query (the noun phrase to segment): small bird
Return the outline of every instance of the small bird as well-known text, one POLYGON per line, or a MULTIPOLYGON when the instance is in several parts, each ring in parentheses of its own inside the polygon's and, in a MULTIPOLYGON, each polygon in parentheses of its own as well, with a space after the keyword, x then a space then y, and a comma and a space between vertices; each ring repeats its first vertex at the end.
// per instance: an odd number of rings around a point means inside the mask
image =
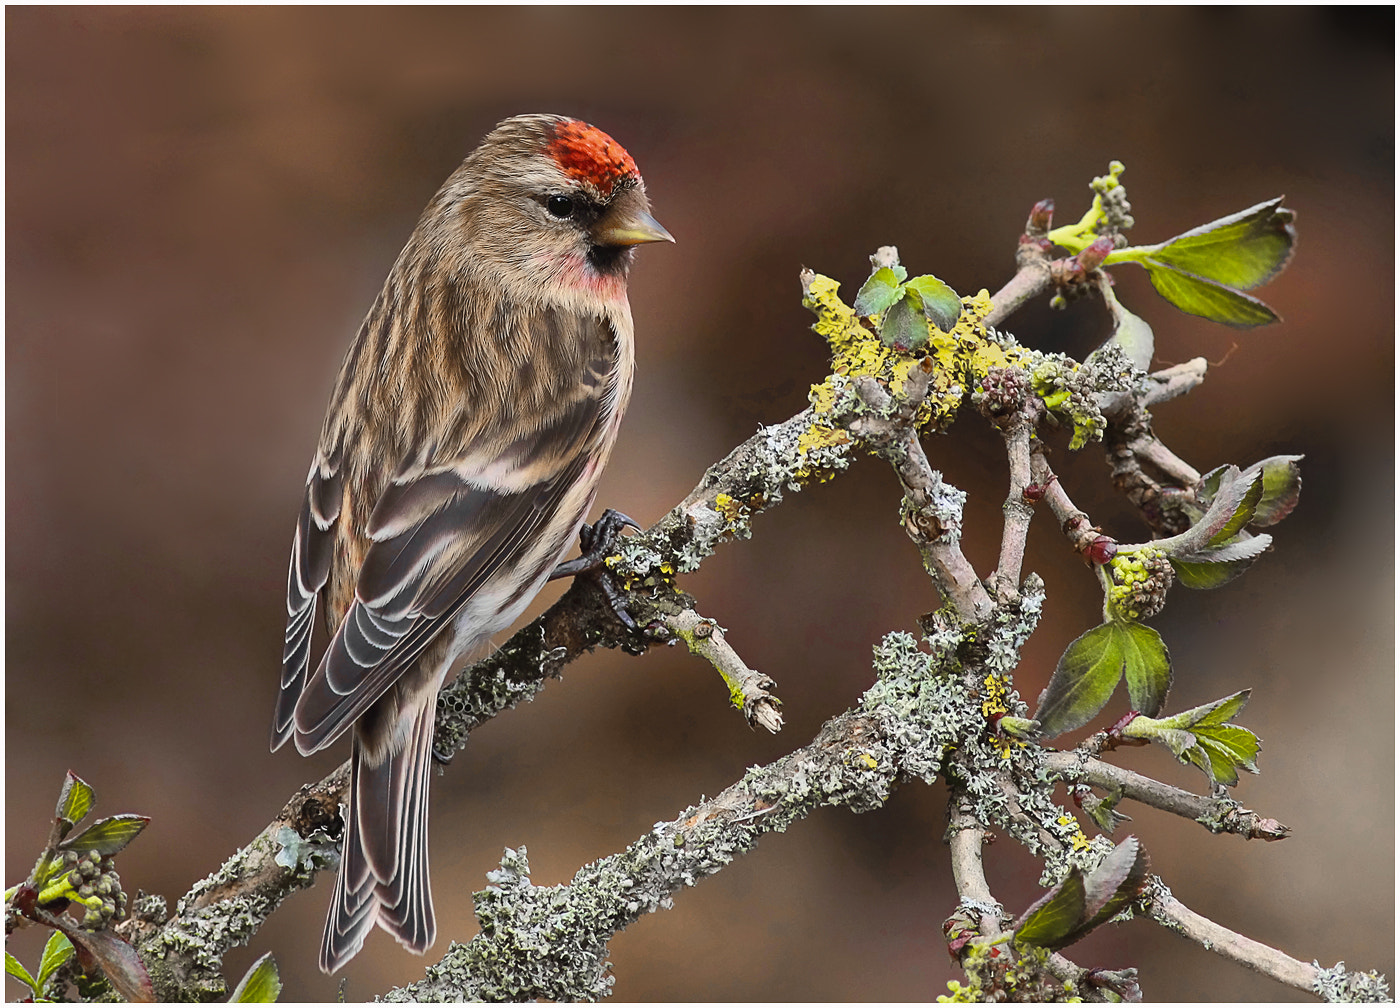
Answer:
POLYGON ((335 973, 357 954, 375 923, 418 954, 433 944, 436 932, 427 858, 428 785, 437 695, 451 666, 487 653, 492 637, 515 621, 569 551, 590 508, 629 398, 634 372, 633 328, 625 284, 635 245, 674 239, 651 215, 643 181, 631 156, 606 133, 582 121, 555 115, 526 115, 502 121, 447 180, 426 208, 349 349, 335 385, 308 480, 293 543, 287 594, 288 625, 271 748, 292 740, 304 756, 351 732, 351 770, 343 852, 320 955, 321 970, 335 973), (309 663, 317 604, 323 605, 331 638, 317 665, 309 663))

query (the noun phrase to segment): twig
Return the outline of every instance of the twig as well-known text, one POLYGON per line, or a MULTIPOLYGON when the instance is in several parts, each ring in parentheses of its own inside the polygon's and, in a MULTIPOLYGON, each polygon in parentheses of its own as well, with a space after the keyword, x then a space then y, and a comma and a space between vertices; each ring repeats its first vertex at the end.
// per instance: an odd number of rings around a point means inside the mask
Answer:
POLYGON ((959 545, 964 493, 944 482, 940 474, 930 465, 914 426, 913 415, 927 391, 929 371, 913 367, 906 402, 896 404, 875 379, 865 376, 855 379, 856 392, 871 412, 857 413, 845 421, 849 430, 864 442, 868 448, 891 463, 905 491, 903 526, 919 551, 923 564, 939 591, 964 619, 975 622, 987 619, 996 607, 959 545))
POLYGON ((1319 970, 1315 964, 1304 963, 1272 947, 1239 934, 1191 910, 1178 900, 1154 878, 1158 890, 1148 903, 1148 913, 1151 918, 1210 951, 1298 990, 1315 993, 1319 970))
POLYGON ((1030 445, 1033 429, 1031 420, 1024 409, 1016 412, 1002 429, 1008 455, 1009 487, 1008 495, 1003 505, 1004 527, 995 583, 998 599, 1004 603, 1015 597, 1021 578, 1021 569, 1026 547, 1026 542, 1033 513, 1033 506, 1026 493, 1032 479, 1030 445))
POLYGON ((1104 789, 1119 789, 1123 796, 1164 811, 1199 822, 1212 832, 1225 832, 1241 835, 1248 839, 1280 840, 1287 837, 1291 829, 1274 819, 1262 817, 1229 798, 1202 796, 1090 757, 1080 750, 1050 753, 1045 758, 1046 769, 1066 781, 1088 783, 1104 789))
POLYGON ((1005 917, 1001 905, 991 893, 983 867, 982 850, 986 834, 985 827, 962 802, 960 795, 954 794, 949 805, 948 841, 953 878, 963 907, 977 910, 980 916, 979 931, 984 937, 991 937, 1003 932, 1005 917))
POLYGON ((1038 440, 1031 447, 1031 470, 1033 479, 1038 486, 1044 487, 1044 499, 1059 523, 1062 531, 1076 552, 1084 554, 1101 534, 1088 515, 1076 507, 1048 463, 1044 443, 1038 440))
POLYGON ((1017 252, 1018 271, 993 297, 993 309, 985 319, 987 325, 996 326, 1030 300, 1050 287, 1052 283, 1048 252, 1037 242, 1023 240, 1017 252))
POLYGON ((1115 487, 1139 510, 1150 527, 1162 535, 1177 534, 1189 526, 1191 519, 1176 503, 1182 494, 1194 493, 1202 475, 1167 448, 1153 432, 1147 403, 1160 401, 1188 390, 1204 379, 1205 361, 1199 358, 1152 377, 1162 377, 1164 381, 1149 386, 1140 399, 1126 393, 1113 398, 1104 410, 1107 427, 1104 433, 1103 444, 1115 487))
POLYGON ((781 701, 768 690, 776 684, 771 678, 748 667, 726 640, 723 629, 713 620, 700 616, 694 609, 688 608, 679 613, 665 615, 661 622, 683 640, 691 651, 710 662, 721 675, 729 689, 731 701, 737 709, 741 710, 751 726, 758 724, 775 734, 782 728, 781 701))
POLYGON ((1208 366, 1204 357, 1197 357, 1190 360, 1148 375, 1149 386, 1140 401, 1142 406, 1149 407, 1169 400, 1189 392, 1203 382, 1208 366))

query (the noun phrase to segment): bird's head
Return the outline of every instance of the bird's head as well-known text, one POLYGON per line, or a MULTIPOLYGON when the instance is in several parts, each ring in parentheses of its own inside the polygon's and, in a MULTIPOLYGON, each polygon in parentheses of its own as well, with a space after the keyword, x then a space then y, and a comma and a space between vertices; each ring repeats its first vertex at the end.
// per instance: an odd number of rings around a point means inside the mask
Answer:
POLYGON ((606 133, 580 120, 554 115, 528 115, 508 119, 498 125, 445 184, 429 211, 437 225, 451 229, 471 255, 501 268, 499 278, 522 293, 550 288, 561 294, 577 291, 622 296, 633 246, 675 239, 651 216, 644 183, 632 156, 606 133))

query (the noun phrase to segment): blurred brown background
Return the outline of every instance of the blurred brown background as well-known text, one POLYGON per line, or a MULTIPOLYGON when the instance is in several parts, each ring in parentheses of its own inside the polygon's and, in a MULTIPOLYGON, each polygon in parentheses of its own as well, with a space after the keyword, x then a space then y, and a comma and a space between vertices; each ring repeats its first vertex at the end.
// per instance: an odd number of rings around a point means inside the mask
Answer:
MULTIPOLYGON (((1173 711, 1254 686, 1243 722, 1263 737, 1262 772, 1234 793, 1297 831, 1283 844, 1244 843, 1143 808, 1128 808, 1159 872, 1189 906, 1306 960, 1393 969, 1392 407, 1393 403, 1392 9, 352 9, 11 9, 7 10, 7 884, 29 871, 66 768, 95 785, 99 814, 137 810, 155 821, 119 863, 124 883, 175 898, 255 834, 297 785, 330 771, 343 751, 306 761, 265 746, 283 633, 283 584, 296 504, 334 370, 427 197, 496 120, 523 111, 564 111, 599 124, 633 152, 675 246, 642 248, 631 285, 640 360, 636 395, 600 499, 649 524, 736 442, 800 409, 826 362, 797 294, 803 264, 857 286, 876 245, 898 243, 906 263, 968 292, 1004 283, 1030 205, 1053 195, 1065 223, 1087 206, 1089 179, 1122 158, 1142 242, 1155 241, 1283 192, 1300 216, 1296 262, 1261 293, 1287 323, 1242 334, 1173 312, 1139 273, 1119 269, 1120 296, 1156 326, 1163 363, 1202 355, 1218 363, 1200 391, 1157 411, 1158 432, 1198 468, 1305 451, 1304 500, 1252 574, 1213 595, 1178 590, 1158 621, 1177 665, 1173 711)), ((789 725, 779 738, 748 731, 710 669, 682 652, 590 656, 530 705, 490 723, 434 786, 432 852, 441 941, 475 933, 470 898, 507 845, 527 845, 537 884, 551 884, 800 743, 868 685, 870 645, 937 604, 896 519, 897 493, 887 468, 866 460, 841 479, 796 496, 685 582, 750 663, 776 677, 789 725)), ((938 928, 955 903, 942 842, 944 789, 911 784, 873 815, 831 810, 780 836, 612 943, 622 1000, 928 1000, 954 976, 938 928)), ((1100 932, 1070 953, 1086 965, 1138 965, 1150 999, 1269 1000, 1292 994, 1142 921, 1100 932)), ((1019 684, 1033 702, 1064 644, 1098 619, 1098 588, 1041 515, 1027 565, 1049 581, 1048 617, 1029 647, 1019 684)), ((930 456, 969 494, 967 551, 982 570, 993 564, 1005 470, 998 441, 970 416, 930 456)), ((235 978, 258 953, 275 950, 289 1000, 333 998, 337 985, 313 967, 328 886, 295 897, 229 966, 235 978)), ((1121 539, 1142 535, 1093 448, 1057 461, 1076 501, 1121 539)), ((421 977, 423 964, 378 932, 349 970, 352 1001, 421 977)), ((1028 343, 1083 354, 1097 317, 1087 304, 1057 315, 1037 305, 1009 322, 1028 343)), ((1033 859, 1006 841, 990 851, 993 890, 1013 909, 1037 895, 1033 859)), ((1197 790, 1205 780, 1160 752, 1133 750, 1120 762, 1197 790)), ((33 964, 39 940, 27 933, 13 947, 33 964)))

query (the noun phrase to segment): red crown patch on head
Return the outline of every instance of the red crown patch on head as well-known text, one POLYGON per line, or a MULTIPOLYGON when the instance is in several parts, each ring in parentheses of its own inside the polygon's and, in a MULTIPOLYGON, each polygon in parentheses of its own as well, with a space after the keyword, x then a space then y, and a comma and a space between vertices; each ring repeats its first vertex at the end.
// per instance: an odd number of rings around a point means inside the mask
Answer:
POLYGON ((610 190, 619 178, 639 175, 636 164, 626 150, 608 135, 595 127, 577 120, 568 120, 558 125, 547 147, 548 152, 565 173, 593 184, 600 190, 610 190))

